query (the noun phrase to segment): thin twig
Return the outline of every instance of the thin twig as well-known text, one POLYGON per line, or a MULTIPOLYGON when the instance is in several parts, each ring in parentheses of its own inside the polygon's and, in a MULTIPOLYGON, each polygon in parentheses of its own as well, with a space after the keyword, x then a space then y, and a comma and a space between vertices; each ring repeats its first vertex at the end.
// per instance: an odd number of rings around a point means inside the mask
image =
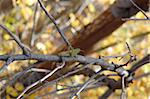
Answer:
POLYGON ((44 69, 34 68, 32 68, 28 70, 27 73, 30 72, 42 72, 46 73, 50 72, 50 70, 44 69))
POLYGON ((128 55, 128 53, 127 53, 120 55, 108 56, 100 57, 105 60, 105 59, 109 59, 114 58, 124 57, 128 55))
POLYGON ((40 6, 45 13, 54 24, 57 30, 60 34, 64 41, 72 51, 73 48, 71 44, 68 39, 67 39, 65 35, 59 28, 53 16, 49 13, 47 11, 45 7, 42 3, 41 0, 38 0, 38 1, 40 5, 40 6))
MULTIPOLYGON (((116 68, 126 66, 130 63, 132 63, 132 62, 137 60, 137 59, 136 55, 132 54, 131 50, 128 43, 126 42, 127 47, 128 51, 129 56, 130 54, 130 58, 126 63, 119 65, 115 66, 118 67, 116 68)), ((123 57, 122 56, 122 58, 123 58, 123 57)))
POLYGON ((23 52, 23 54, 28 55, 31 51, 31 49, 29 48, 21 42, 19 38, 13 33, 8 29, 7 28, 7 27, 1 24, 0 23, 0 27, 6 31, 16 42, 22 50, 23 52))
POLYGON ((34 44, 35 39, 34 38, 35 34, 36 22, 36 18, 38 7, 38 1, 35 5, 35 9, 33 18, 33 22, 32 33, 31 37, 30 46, 33 46, 34 44))
POLYGON ((144 10, 139 7, 133 0, 130 0, 130 1, 137 9, 141 11, 146 18, 146 19, 150 19, 149 18, 146 14, 144 10))
POLYGON ((131 50, 128 43, 126 41, 126 45, 129 52, 127 53, 131 53, 131 50))
POLYGON ((137 72, 137 68, 138 69, 145 65, 146 64, 150 63, 150 54, 147 55, 139 61, 132 66, 130 70, 130 72, 135 73, 136 70, 137 72))
POLYGON ((133 77, 133 80, 137 80, 144 77, 150 76, 150 72, 143 74, 136 77, 133 77))
POLYGON ((122 84, 122 90, 121 94, 120 99, 126 99, 126 95, 125 82, 125 75, 122 76, 122 82, 121 80, 122 84))
POLYGON ((84 0, 79 8, 77 12, 77 15, 81 15, 81 14, 83 11, 88 5, 91 1, 89 0, 84 0))
POLYGON ((115 91, 112 89, 107 89, 103 95, 98 98, 99 99, 108 99, 108 97, 115 91))
POLYGON ((41 88, 49 86, 55 83, 56 82, 57 82, 73 74, 75 74, 75 73, 80 71, 95 63, 96 62, 91 62, 93 63, 90 63, 84 66, 73 71, 69 72, 66 74, 50 82, 46 83, 42 86, 41 86, 36 89, 32 91, 27 95, 29 95, 37 91, 38 90, 42 89, 41 88))
POLYGON ((17 73, 10 78, 13 78, 9 80, 8 83, 7 83, 4 85, 3 86, 1 89, 2 89, 0 93, 0 95, 3 93, 8 85, 12 85, 13 84, 20 78, 24 75, 27 75, 25 74, 29 72, 26 72, 32 68, 34 68, 36 64, 31 65, 30 67, 26 67, 28 68, 23 71, 17 73))
POLYGON ((9 57, 11 58, 8 58, 6 62, 0 69, 0 75, 2 73, 7 69, 8 65, 14 61, 13 58, 9 57))
POLYGON ((123 18, 120 20, 125 21, 131 21, 129 20, 138 21, 150 21, 150 19, 143 19, 131 18, 123 18))
POLYGON ((71 97, 71 99, 75 99, 75 97, 79 95, 88 85, 92 82, 97 75, 99 75, 99 73, 100 73, 104 70, 101 70, 98 72, 89 79, 89 80, 85 82, 81 88, 78 88, 80 89, 76 91, 71 97))
MULTIPOLYGON (((36 98, 40 98, 44 97, 48 95, 56 95, 54 94, 58 95, 57 93, 57 92, 65 90, 66 91, 72 89, 71 91, 65 93, 59 94, 59 96, 61 96, 65 94, 69 94, 75 91, 73 89, 81 88, 80 87, 84 84, 79 85, 81 84, 74 86, 70 86, 66 88, 63 88, 59 89, 49 92, 46 93, 42 95, 36 97, 36 98)), ((93 84, 95 85, 89 84, 93 86, 89 86, 87 87, 82 91, 87 91, 88 90, 97 88, 101 86, 102 85, 104 84, 99 85, 101 84, 93 84)))
POLYGON ((130 18, 122 18, 122 21, 128 21, 132 20, 137 21, 150 21, 150 19, 146 14, 146 12, 142 9, 132 0, 129 1, 138 9, 138 10, 142 12, 142 14, 147 18, 145 19, 130 18))
POLYGON ((78 85, 74 86, 69 86, 65 88, 57 89, 51 92, 45 93, 42 95, 37 97, 37 98, 41 98, 48 95, 54 94, 60 91, 73 89, 81 87, 83 85, 78 85))
POLYGON ((64 60, 61 66, 59 66, 52 71, 41 79, 32 84, 25 89, 17 98, 18 99, 20 99, 27 91, 40 83, 41 83, 51 76, 57 71, 60 69, 62 69, 65 65, 65 63, 64 60))

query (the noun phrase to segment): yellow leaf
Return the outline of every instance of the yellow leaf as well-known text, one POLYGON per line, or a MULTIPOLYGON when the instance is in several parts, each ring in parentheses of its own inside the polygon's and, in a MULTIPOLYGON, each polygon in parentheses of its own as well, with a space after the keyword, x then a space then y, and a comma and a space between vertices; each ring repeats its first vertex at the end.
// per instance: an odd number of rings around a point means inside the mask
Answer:
POLYGON ((52 42, 49 41, 48 40, 45 44, 47 48, 52 48, 53 46, 52 42))
POLYGON ((74 13, 70 13, 69 16, 71 21, 74 21, 76 18, 74 13))
POLYGON ((32 94, 27 98, 30 99, 35 99, 36 95, 37 94, 32 94))
POLYGON ((15 85, 15 89, 18 91, 23 91, 25 89, 23 84, 19 82, 18 81, 15 85))
POLYGON ((90 19, 88 18, 84 18, 83 21, 84 25, 86 25, 90 23, 90 19))
POLYGON ((18 93, 16 89, 15 89, 11 86, 7 86, 6 90, 6 94, 7 93, 12 96, 15 97, 19 96, 18 95, 18 93))
POLYGON ((7 86, 6 89, 6 93, 10 93, 15 89, 11 86, 7 86))
POLYGON ((8 95, 6 95, 6 99, 10 99, 12 98, 8 95))
POLYGON ((4 34, 3 36, 4 40, 9 40, 10 38, 11 37, 7 34, 4 34))
POLYGON ((23 0, 25 4, 30 6, 32 5, 37 1, 35 0, 23 0))
POLYGON ((72 26, 75 27, 79 26, 80 23, 79 20, 75 19, 77 20, 75 20, 72 22, 71 23, 72 26))
POLYGON ((42 50, 46 50, 46 46, 44 44, 40 42, 39 41, 36 45, 37 49, 42 50))
POLYGON ((14 90, 10 93, 9 93, 11 96, 16 97, 19 95, 17 91, 15 90, 14 90))
POLYGON ((89 4, 88 7, 89 11, 91 12, 95 12, 96 10, 93 4, 89 4))
POLYGON ((136 18, 145 18, 145 17, 142 12, 139 12, 136 14, 136 18))
POLYGON ((24 17, 25 20, 29 20, 29 19, 32 14, 32 9, 28 7, 22 6, 21 12, 23 17, 24 17))

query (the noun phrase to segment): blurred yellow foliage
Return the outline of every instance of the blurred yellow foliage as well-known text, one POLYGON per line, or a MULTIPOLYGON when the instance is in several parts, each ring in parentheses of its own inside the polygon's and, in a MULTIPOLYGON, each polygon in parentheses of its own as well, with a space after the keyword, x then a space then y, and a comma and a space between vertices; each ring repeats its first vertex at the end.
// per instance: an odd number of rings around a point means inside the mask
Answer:
POLYGON ((29 99, 35 99, 37 95, 37 93, 36 95, 35 93, 30 95, 26 98, 29 99))
POLYGON ((46 48, 46 47, 43 43, 39 42, 36 44, 37 49, 41 50, 45 50, 46 48))
POLYGON ((75 19, 77 20, 72 21, 71 24, 74 28, 75 27, 79 26, 80 23, 79 20, 75 19))
POLYGON ((95 7, 91 2, 88 6, 90 12, 95 12, 96 11, 95 7))
POLYGON ((23 84, 19 82, 18 81, 15 85, 15 89, 18 91, 23 91, 25 89, 23 84))
POLYGON ((6 93, 14 97, 17 97, 19 94, 16 89, 11 86, 7 86, 6 89, 6 93))
POLYGON ((22 0, 23 3, 29 6, 31 6, 38 1, 36 0, 22 0))
MULTIPOLYGON (((104 50, 100 50, 100 54, 105 56, 116 55, 125 53, 128 49, 126 48, 125 41, 129 42, 129 45, 131 45, 131 49, 134 54, 141 58, 148 53, 149 53, 150 45, 150 35, 147 34, 145 38, 137 38, 137 40, 131 39, 132 37, 138 35, 136 34, 141 34, 145 32, 150 31, 150 25, 148 22, 138 21, 130 21, 128 22, 127 22, 110 36, 104 40, 101 41, 98 45, 98 47, 105 47, 110 45, 114 43, 116 43, 116 44, 107 48, 104 48, 104 50)), ((20 33, 26 32, 30 32, 30 30, 32 27, 32 21, 34 11, 33 10, 33 5, 35 4, 36 0, 17 0, 17 3, 21 9, 21 13, 17 10, 12 11, 14 15, 4 18, 4 20, 8 20, 9 22, 4 23, 10 30, 14 32, 16 31, 16 27, 15 27, 17 24, 17 31, 20 33), (27 24, 24 22, 27 21, 27 24), (17 11, 19 12, 14 12, 17 11), (20 18, 21 15, 21 20, 20 18)), ((69 12, 69 16, 67 15, 70 19, 71 26, 77 28, 81 26, 81 24, 86 25, 90 23, 94 18, 97 13, 95 5, 91 3, 83 10, 84 14, 85 15, 76 15, 76 13, 72 11, 73 12, 69 12)), ((150 92, 150 79, 146 77, 141 80, 136 81, 130 86, 129 87, 127 91, 129 99, 135 99, 139 98, 147 99, 150 92)), ((47 35, 46 35, 44 40, 40 42, 39 38, 37 43, 36 41, 36 48, 41 51, 41 53, 47 54, 48 53, 54 49, 55 49, 57 45, 53 44, 52 41, 49 41, 49 34, 53 32, 54 28, 49 28, 49 25, 46 31, 47 35)), ((6 99, 11 99, 11 96, 16 97, 19 93, 16 91, 22 91, 25 89, 23 84, 18 82, 13 86, 15 87, 9 86, 6 89, 7 96, 6 94, 6 99)), ((17 46, 13 43, 9 42, 2 42, 0 43, 5 43, 0 45, 0 54, 12 53, 12 49, 14 50, 17 46)), ((91 90, 86 92, 86 95, 83 97, 86 99, 97 99, 97 97, 101 95, 105 90, 104 89, 100 87, 101 88, 91 90)), ((148 65, 144 65, 136 74, 140 75, 141 74, 146 73, 150 71, 150 66, 148 65)), ((108 5, 112 4, 115 0, 96 0, 99 1, 103 5, 108 5)), ((74 78, 76 83, 83 83, 83 77, 79 76, 75 76, 74 78)), ((14 67, 18 68, 18 64, 16 67, 16 64, 10 64, 8 68, 9 71, 14 71, 13 67, 14 67)), ((135 15, 136 18, 145 18, 145 16, 140 12, 135 15)), ((9 40, 10 38, 9 34, 4 34, 3 37, 4 40, 9 40)), ((34 99, 37 94, 37 93, 29 96, 27 99, 34 99)), ((51 5, 46 6, 46 8, 49 11, 53 9, 51 5)), ((126 56, 121 62, 126 62, 126 60, 130 57, 126 56)), ((42 89, 40 93, 44 93, 50 91, 52 91, 52 89, 50 90, 43 91, 42 89)), ((95 52, 93 56, 95 57, 99 56, 98 52, 95 52)), ((120 91, 116 91, 116 96, 120 95, 120 91)), ((117 60, 110 60, 115 62, 116 63, 119 61, 117 60)), ((115 77, 113 78, 117 80, 121 78, 115 77)), ((59 86, 59 88, 64 88, 61 86, 59 86)), ((56 35, 60 36, 57 32, 56 35)), ((41 33, 43 36, 43 31, 41 33)), ((109 72, 110 73, 105 73, 107 74, 111 73, 109 72)), ((59 92, 62 93, 63 91, 59 92)), ((63 21, 62 24, 64 24, 63 21)), ((9 15, 12 13, 8 14, 9 15)), ((112 78, 114 77, 109 77, 112 78)))
POLYGON ((97 0, 99 1, 105 5, 109 5, 113 3, 115 0, 97 0))
POLYGON ((91 23, 90 18, 87 17, 83 19, 84 26, 85 25, 86 25, 90 23, 90 21, 91 23))
POLYGON ((75 20, 76 17, 74 13, 70 13, 69 16, 71 21, 75 20))
POLYGON ((33 13, 32 9, 26 6, 22 6, 21 11, 23 18, 27 21, 28 21, 30 17, 31 17, 33 13))
POLYGON ((10 99, 12 98, 8 95, 6 95, 6 99, 10 99))
POLYGON ((69 15, 71 24, 71 26, 76 27, 80 25, 80 22, 76 17, 74 13, 70 13, 69 15))
POLYGON ((10 38, 11 37, 7 34, 4 34, 3 36, 4 40, 9 40, 10 38))
POLYGON ((145 16, 142 12, 138 12, 135 16, 135 17, 140 19, 141 18, 145 18, 145 16))

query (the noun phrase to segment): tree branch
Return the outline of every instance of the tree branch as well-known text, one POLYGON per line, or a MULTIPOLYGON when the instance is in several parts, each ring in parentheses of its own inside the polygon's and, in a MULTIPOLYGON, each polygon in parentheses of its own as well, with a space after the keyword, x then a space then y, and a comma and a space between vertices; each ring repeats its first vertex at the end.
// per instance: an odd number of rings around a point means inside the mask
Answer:
POLYGON ((55 20, 52 16, 53 15, 49 15, 51 14, 47 12, 46 9, 42 3, 41 0, 38 0, 38 1, 40 5, 40 6, 45 13, 48 17, 54 24, 57 30, 60 34, 63 39, 70 49, 72 50, 73 48, 71 44, 68 39, 67 39, 65 35, 59 28, 55 20))

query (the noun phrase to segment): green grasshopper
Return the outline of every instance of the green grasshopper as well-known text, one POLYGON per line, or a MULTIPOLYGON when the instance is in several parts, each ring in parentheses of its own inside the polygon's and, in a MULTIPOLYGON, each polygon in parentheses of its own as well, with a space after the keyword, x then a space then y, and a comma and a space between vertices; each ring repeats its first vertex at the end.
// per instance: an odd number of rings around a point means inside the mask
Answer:
POLYGON ((74 57, 79 54, 81 50, 78 48, 72 48, 74 49, 70 49, 70 50, 59 53, 60 56, 69 56, 74 57))

